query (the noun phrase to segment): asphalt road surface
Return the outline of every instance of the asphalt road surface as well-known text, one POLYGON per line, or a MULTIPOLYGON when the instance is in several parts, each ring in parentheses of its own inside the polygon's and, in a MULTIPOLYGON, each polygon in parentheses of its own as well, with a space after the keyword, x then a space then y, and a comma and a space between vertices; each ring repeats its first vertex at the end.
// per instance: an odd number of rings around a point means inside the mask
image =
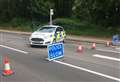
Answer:
POLYGON ((64 49, 65 53, 64 54, 64 58, 59 59, 51 62, 46 60, 47 56, 47 48, 45 47, 31 47, 29 46, 28 37, 30 36, 17 34, 5 33, 0 33, 0 82, 120 82, 120 48, 118 47, 107 47, 103 44, 96 44, 96 48, 95 50, 91 49, 91 47, 92 43, 80 42, 76 42, 66 41, 64 44, 64 49), (14 72, 14 74, 10 76, 4 77, 6 76, 2 76, 3 64, 2 65, 3 58, 4 56, 8 56, 10 64, 11 67, 14 72), (77 53, 76 50, 79 43, 84 47, 83 50, 83 52, 77 53))

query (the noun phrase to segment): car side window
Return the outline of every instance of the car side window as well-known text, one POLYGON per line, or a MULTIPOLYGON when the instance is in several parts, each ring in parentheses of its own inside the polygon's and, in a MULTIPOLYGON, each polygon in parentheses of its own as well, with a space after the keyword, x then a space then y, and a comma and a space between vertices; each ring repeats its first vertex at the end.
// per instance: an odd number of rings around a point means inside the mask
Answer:
POLYGON ((60 30, 57 28, 54 35, 55 35, 56 38, 57 36, 57 32, 60 30))
POLYGON ((62 27, 58 28, 61 30, 59 31, 63 31, 63 28, 62 27))
POLYGON ((60 32, 64 30, 63 29, 62 27, 58 27, 56 30, 56 32, 60 32))
POLYGON ((55 37, 57 37, 57 34, 59 33, 56 33, 61 31, 60 27, 57 27, 56 31, 55 32, 55 37))
POLYGON ((56 30, 56 32, 60 31, 59 26, 56 30))

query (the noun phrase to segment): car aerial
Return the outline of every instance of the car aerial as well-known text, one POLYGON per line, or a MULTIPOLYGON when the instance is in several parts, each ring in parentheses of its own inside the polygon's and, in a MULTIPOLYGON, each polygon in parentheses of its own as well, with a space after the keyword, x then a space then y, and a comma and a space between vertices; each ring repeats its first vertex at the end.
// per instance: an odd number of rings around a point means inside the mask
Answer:
POLYGON ((62 42, 64 42, 64 40, 66 36, 65 32, 63 28, 63 27, 55 25, 47 25, 40 27, 37 31, 33 32, 29 38, 29 41, 31 46, 36 45, 46 46, 51 43, 62 42))

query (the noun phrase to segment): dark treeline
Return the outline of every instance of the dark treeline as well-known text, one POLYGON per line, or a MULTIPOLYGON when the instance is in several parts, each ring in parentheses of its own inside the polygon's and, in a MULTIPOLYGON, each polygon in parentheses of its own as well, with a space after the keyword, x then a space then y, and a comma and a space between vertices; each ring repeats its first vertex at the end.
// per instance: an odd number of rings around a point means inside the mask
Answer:
POLYGON ((54 19, 57 18, 72 18, 79 19, 81 21, 87 21, 93 23, 98 24, 102 26, 113 27, 113 26, 118 27, 120 26, 120 0, 0 0, 0 20, 3 21, 9 21, 13 19, 13 18, 20 17, 30 20, 34 20, 33 19, 42 21, 40 20, 48 21, 49 19, 49 9, 52 8, 53 8, 55 13, 54 15, 54 19))

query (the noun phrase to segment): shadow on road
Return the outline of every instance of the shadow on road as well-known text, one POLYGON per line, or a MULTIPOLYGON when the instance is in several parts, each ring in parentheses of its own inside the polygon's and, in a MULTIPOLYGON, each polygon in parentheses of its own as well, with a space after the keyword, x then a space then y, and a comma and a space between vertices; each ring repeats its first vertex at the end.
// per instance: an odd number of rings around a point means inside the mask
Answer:
POLYGON ((46 46, 39 46, 33 45, 29 47, 36 48, 43 48, 43 49, 48 47, 46 46))
POLYGON ((32 45, 27 44, 25 45, 29 48, 37 48, 46 49, 47 47, 48 46, 44 46, 32 45))

